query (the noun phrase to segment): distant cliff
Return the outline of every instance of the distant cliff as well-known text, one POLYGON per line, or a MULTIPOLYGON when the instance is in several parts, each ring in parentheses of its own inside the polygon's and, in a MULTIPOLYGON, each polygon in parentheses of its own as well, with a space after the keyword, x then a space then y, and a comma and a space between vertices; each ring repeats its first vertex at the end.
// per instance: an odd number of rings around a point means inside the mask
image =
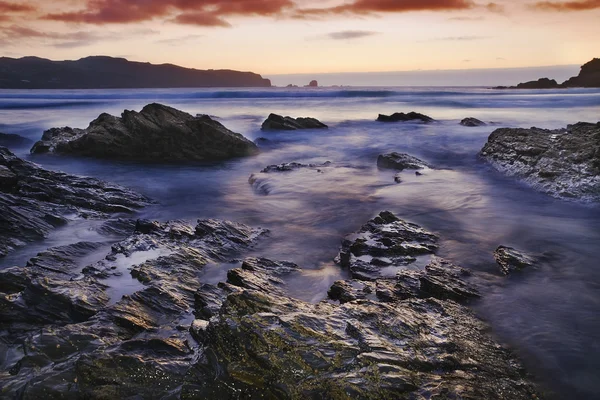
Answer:
POLYGON ((270 87, 272 82, 255 73, 229 70, 200 70, 185 68, 170 64, 154 65, 149 63, 131 62, 125 59, 99 56, 85 58, 75 61, 55 61, 34 57, 26 57, 18 59, 4 57, 0 57, 0 88, 9 89, 80 89, 141 88, 224 87, 270 87))
POLYGON ((550 89, 575 87, 600 88, 600 58, 595 58, 582 66, 579 75, 571 78, 559 85, 554 79, 542 78, 537 80, 518 84, 517 86, 508 87, 502 86, 496 87, 496 89, 550 89))

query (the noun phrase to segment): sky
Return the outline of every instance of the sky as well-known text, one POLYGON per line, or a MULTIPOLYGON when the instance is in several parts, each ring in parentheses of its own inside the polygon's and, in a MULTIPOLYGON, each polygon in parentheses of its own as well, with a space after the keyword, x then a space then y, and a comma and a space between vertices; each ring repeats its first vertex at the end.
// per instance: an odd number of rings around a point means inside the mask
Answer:
POLYGON ((153 63, 170 63, 200 69, 233 69, 267 74, 400 71, 528 67, 558 65, 580 65, 600 55, 600 0, 547 1, 527 0, 510 0, 491 2, 470 0, 137 0, 0 0, 0 56, 14 57, 35 56, 56 60, 77 59, 91 55, 106 55, 153 63))

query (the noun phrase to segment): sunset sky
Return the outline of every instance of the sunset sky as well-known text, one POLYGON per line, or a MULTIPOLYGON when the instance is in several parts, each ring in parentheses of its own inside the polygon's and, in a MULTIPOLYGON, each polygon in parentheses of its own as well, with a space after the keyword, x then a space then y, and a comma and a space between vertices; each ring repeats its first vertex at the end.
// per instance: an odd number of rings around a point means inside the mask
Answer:
POLYGON ((172 63, 201 69, 224 68, 253 71, 264 74, 382 71, 494 68, 580 64, 600 55, 600 0, 548 1, 509 0, 492 3, 467 0, 217 0, 0 0, 0 56, 17 57, 32 55, 58 60, 76 59, 90 55, 108 55, 155 63, 172 63))

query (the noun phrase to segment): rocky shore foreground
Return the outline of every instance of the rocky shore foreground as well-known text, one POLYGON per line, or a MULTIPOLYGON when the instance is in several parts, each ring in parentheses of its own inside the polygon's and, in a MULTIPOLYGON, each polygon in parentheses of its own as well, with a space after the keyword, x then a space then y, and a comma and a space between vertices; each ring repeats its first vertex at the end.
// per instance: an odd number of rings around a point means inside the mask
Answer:
POLYGON ((228 221, 201 220, 197 223, 136 221, 133 234, 115 245, 103 260, 81 267, 73 259, 94 250, 96 244, 84 242, 45 251, 24 266, 0 271, 0 341, 2 397, 28 399, 51 398, 203 398, 344 399, 357 398, 372 399, 391 398, 535 399, 539 395, 535 386, 514 355, 491 337, 487 326, 470 312, 466 304, 482 295, 469 279, 470 272, 435 256, 437 236, 388 212, 383 212, 345 240, 338 258, 341 268, 348 268, 353 278, 335 283, 329 291, 329 298, 313 305, 287 296, 286 278, 302 272, 300 267, 290 262, 257 258, 238 260, 269 232, 228 221), (201 272, 208 263, 238 263, 239 267, 227 272, 227 280, 216 285, 202 283, 201 272), (118 275, 140 282, 138 290, 115 299, 107 290, 106 280, 118 275), (390 265, 397 269, 389 274, 390 265))

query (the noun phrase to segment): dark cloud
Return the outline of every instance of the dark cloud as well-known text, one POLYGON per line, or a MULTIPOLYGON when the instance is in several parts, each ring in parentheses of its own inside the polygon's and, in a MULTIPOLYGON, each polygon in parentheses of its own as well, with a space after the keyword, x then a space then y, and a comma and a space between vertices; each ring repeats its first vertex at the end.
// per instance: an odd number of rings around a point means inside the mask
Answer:
POLYGON ((168 0, 157 1, 136 0, 88 0, 83 10, 49 14, 45 18, 50 20, 79 23, 99 24, 140 22, 160 18, 166 18, 177 23, 204 26, 229 26, 228 22, 222 18, 227 16, 242 15, 272 16, 281 14, 285 9, 294 7, 292 0, 168 0))
POLYGON ((345 30, 347 31, 342 31, 329 33, 326 37, 336 40, 340 40, 357 39, 361 38, 376 35, 381 33, 372 31, 350 30, 345 30))
POLYGON ((86 46, 104 40, 117 40, 122 37, 122 34, 111 32, 101 32, 103 33, 84 31, 79 31, 64 33, 36 30, 31 28, 15 25, 0 28, 0 44, 7 45, 14 43, 22 43, 31 40, 39 41, 42 40, 52 47, 61 48, 70 48, 86 46))
POLYGON ((0 0, 0 13, 4 13, 13 12, 17 13, 22 12, 26 12, 35 11, 34 7, 28 4, 23 4, 21 1, 21 4, 0 0))
POLYGON ((394 13, 416 11, 444 11, 469 9, 474 7, 475 3, 470 0, 354 0, 353 2, 337 6, 326 8, 320 8, 300 9, 296 11, 296 16, 300 17, 317 16, 322 16, 336 14, 360 14, 383 13, 394 13))
POLYGON ((554 2, 548 1, 538 2, 533 5, 533 7, 538 9, 552 11, 583 11, 587 10, 600 9, 600 0, 584 0, 582 1, 576 1, 554 2))

